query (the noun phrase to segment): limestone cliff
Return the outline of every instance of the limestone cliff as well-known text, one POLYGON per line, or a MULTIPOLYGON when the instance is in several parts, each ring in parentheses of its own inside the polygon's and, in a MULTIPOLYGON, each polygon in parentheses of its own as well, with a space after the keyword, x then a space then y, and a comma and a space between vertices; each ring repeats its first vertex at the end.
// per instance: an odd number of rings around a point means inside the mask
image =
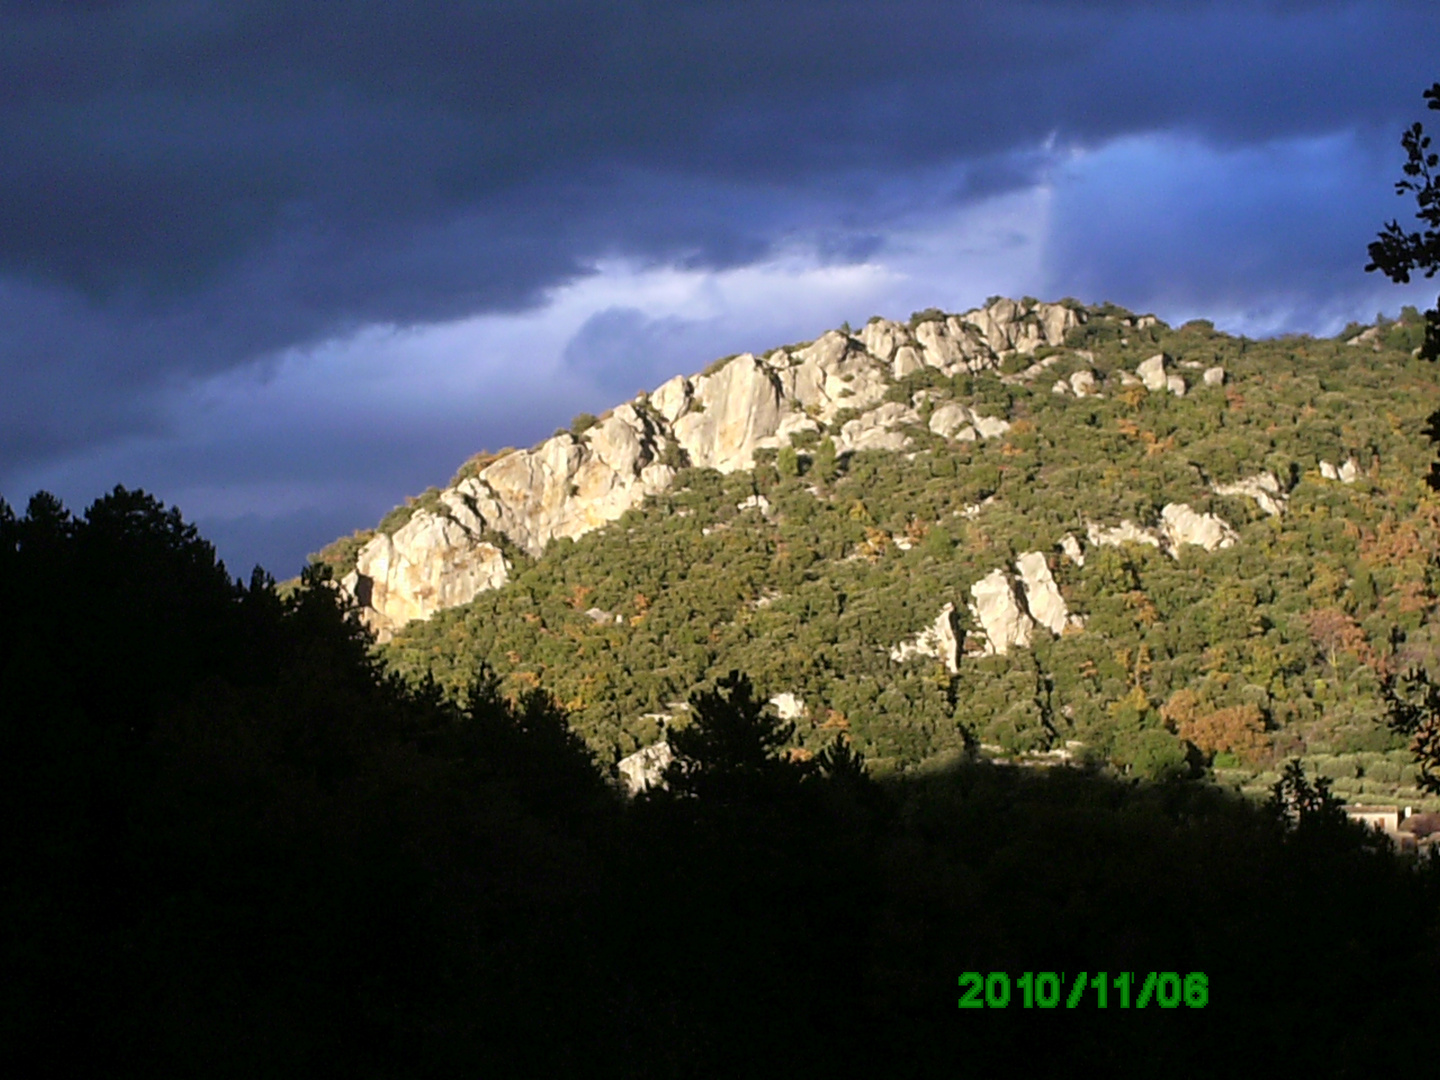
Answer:
MULTIPOLYGON (((913 408, 882 402, 889 382, 928 365, 948 375, 996 368, 1005 356, 1063 344, 1066 332, 1084 321, 1084 313, 1065 305, 998 300, 964 314, 921 318, 912 326, 876 318, 855 334, 832 330, 802 348, 736 356, 705 375, 679 376, 613 410, 578 437, 562 432, 534 447, 505 454, 474 475, 441 492, 436 507, 418 512, 393 535, 377 535, 366 544, 341 586, 361 605, 362 617, 384 639, 407 622, 468 601, 507 580, 509 567, 495 542, 502 536, 534 557, 553 539, 579 536, 608 523, 672 483, 676 460, 725 472, 753 468, 756 450, 786 447, 794 435, 830 424, 844 408, 859 413, 836 433, 837 451, 904 450, 910 443, 900 427, 921 422, 913 408)), ((1006 420, 965 410, 931 422, 931 429, 962 439, 996 437, 1009 429, 1006 420)))

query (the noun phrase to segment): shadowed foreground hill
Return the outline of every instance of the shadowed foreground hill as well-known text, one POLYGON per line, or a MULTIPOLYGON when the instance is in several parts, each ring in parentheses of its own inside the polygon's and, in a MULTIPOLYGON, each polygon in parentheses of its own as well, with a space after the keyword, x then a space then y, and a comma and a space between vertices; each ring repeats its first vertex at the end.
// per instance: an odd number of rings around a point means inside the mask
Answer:
POLYGON ((1426 1047, 1402 1022, 1436 988, 1437 871, 1398 860, 1371 838, 1318 811, 1287 827, 1282 816, 1190 782, 1138 786, 1071 769, 1040 773, 975 763, 877 785, 832 749, 809 764, 763 753, 779 728, 737 675, 698 694, 671 788, 628 804, 614 795, 556 705, 539 693, 508 700, 485 673, 454 698, 384 675, 323 574, 312 573, 283 601, 263 573, 236 584, 193 529, 145 495, 117 489, 77 519, 41 496, 22 519, 0 510, 0 599, 5 611, 0 688, 4 967, 0 1038, 12 1074, 271 1076, 670 1075, 846 1074, 1068 1073, 1090 1060, 1116 1074, 1222 1075, 1268 1063, 1339 1077, 1426 1063, 1426 1047), (1019 1009, 956 1010, 957 978, 962 971, 1206 971, 1206 1009, 1019 1009))

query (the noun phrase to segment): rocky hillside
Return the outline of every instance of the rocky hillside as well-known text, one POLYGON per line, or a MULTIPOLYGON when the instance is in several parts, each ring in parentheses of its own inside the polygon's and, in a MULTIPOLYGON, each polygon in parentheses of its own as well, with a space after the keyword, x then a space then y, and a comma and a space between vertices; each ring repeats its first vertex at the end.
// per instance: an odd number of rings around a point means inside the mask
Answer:
POLYGON ((1409 781, 1404 749, 1381 724, 1376 679, 1389 665, 1428 654, 1440 506, 1424 485, 1423 417, 1438 404, 1434 373, 1410 355, 1420 330, 1413 320, 1350 330, 1338 340, 1233 338, 1200 321, 1178 328, 1116 308, 999 299, 963 315, 934 311, 827 332, 811 343, 726 358, 527 449, 479 458, 381 523, 322 552, 399 669, 460 689, 484 661, 516 685, 544 685, 568 705, 578 730, 611 760, 653 743, 685 716, 671 705, 707 678, 741 667, 797 721, 796 754, 848 729, 878 769, 923 767, 967 751, 1060 758, 1086 753, 1148 775, 1211 766, 1259 783, 1277 758, 1299 753, 1359 794, 1402 793, 1409 781))
MULTIPOLYGON (((753 468, 756 451, 790 446, 795 436, 833 424, 843 409, 859 414, 837 425, 836 450, 903 449, 910 443, 897 429, 920 421, 913 407, 881 401, 892 382, 928 367, 947 375, 995 369, 1006 355, 1033 353, 1039 346, 1058 346, 1086 316, 1079 307, 1003 300, 960 316, 926 318, 910 327, 875 318, 857 335, 833 330, 806 346, 727 358, 699 376, 676 376, 652 392, 611 410, 585 431, 560 432, 531 450, 508 452, 436 494, 397 528, 377 531, 355 554, 355 566, 344 575, 344 587, 360 603, 365 621, 384 640, 406 623, 470 601, 478 592, 505 584, 511 568, 500 547, 486 538, 497 533, 536 558, 552 539, 583 536, 672 485, 678 467, 712 468, 722 473, 753 468)), ((932 429, 963 439, 992 437, 1008 431, 1008 422, 953 406, 931 422, 932 429)))

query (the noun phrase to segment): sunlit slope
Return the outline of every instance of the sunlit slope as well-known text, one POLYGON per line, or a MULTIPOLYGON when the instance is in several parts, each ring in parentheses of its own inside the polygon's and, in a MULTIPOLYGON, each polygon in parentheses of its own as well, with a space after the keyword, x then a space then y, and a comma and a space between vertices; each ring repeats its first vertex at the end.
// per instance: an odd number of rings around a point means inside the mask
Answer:
POLYGON ((508 584, 401 629, 384 653, 399 670, 459 689, 486 662, 512 686, 542 685, 569 707, 579 732, 612 759, 658 738, 663 715, 702 681, 738 667, 768 696, 791 693, 801 702, 796 751, 812 751, 846 729, 879 769, 916 766, 979 745, 1001 754, 1063 750, 1098 755, 1150 776, 1202 762, 1260 768, 1280 755, 1367 753, 1401 782, 1402 749, 1381 724, 1376 673, 1392 662, 1391 628, 1400 628, 1403 654, 1428 657, 1437 583, 1434 564, 1440 503, 1423 483, 1430 452, 1420 429, 1440 401, 1435 371, 1410 355, 1418 327, 1393 323, 1358 343, 1300 338, 1246 342, 1196 322, 1174 330, 1113 308, 1093 309, 1061 346, 1004 356, 998 369, 947 375, 929 366, 889 381, 884 401, 914 412, 893 425, 907 447, 833 453, 855 411, 846 409, 782 447, 756 450, 753 470, 679 469, 670 487, 596 532, 551 541, 537 559, 515 550, 508 584), (1001 655, 980 619, 974 585, 1000 571, 1030 632, 1001 655), (1058 636, 1038 623, 1016 559, 1039 551, 1073 620, 1058 636), (965 638, 959 658, 896 648, 923 635, 948 603, 965 638), (1165 533, 1174 506, 1213 523, 1212 550, 1165 533), (1004 419, 1009 429, 981 437, 937 411, 959 404, 968 416, 1004 419), (1185 382, 1141 381, 1145 360, 1165 353, 1163 379, 1185 382), (1215 492, 1250 480, 1249 495, 1215 492))

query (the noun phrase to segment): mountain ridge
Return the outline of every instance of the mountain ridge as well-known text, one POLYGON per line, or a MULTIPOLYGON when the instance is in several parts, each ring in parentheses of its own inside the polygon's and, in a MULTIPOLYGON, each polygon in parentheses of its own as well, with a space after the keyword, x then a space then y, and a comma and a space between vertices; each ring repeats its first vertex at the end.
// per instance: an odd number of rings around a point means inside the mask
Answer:
MULTIPOLYGON (((379 531, 354 553, 354 565, 340 575, 343 589, 358 603, 365 623, 384 641, 408 622, 460 604, 508 580, 511 565, 492 535, 497 533, 535 557, 556 537, 577 537, 610 523, 645 498, 669 488, 679 466, 710 467, 724 473, 753 467, 755 451, 790 446, 794 436, 831 424, 842 410, 871 410, 841 424, 835 442, 839 455, 866 449, 903 450, 909 443, 895 428, 920 421, 912 408, 882 399, 892 382, 928 367, 946 375, 996 369, 1008 357, 1062 346, 1067 332, 1085 322, 1089 313, 1077 303, 992 298, 985 307, 949 316, 935 308, 915 314, 907 325, 874 316, 860 331, 829 330, 811 343, 727 357, 696 376, 676 375, 654 390, 613 408, 582 432, 560 432, 527 450, 512 450, 443 490, 392 533, 379 531)), ((995 437, 1009 429, 1004 419, 953 412, 936 423, 961 439, 995 437)), ((1153 325, 1154 316, 1141 316, 1136 324, 1153 325)))
MULTIPOLYGON (((845 730, 877 771, 930 767, 975 749, 1004 756, 1082 754, 1146 776, 1206 767, 1247 786, 1273 784, 1282 758, 1294 754, 1353 794, 1419 803, 1404 742, 1386 729, 1377 679, 1393 666, 1440 653, 1433 626, 1439 580, 1440 503, 1425 485, 1424 416, 1440 402, 1432 370, 1413 356, 1418 319, 1349 328, 1341 338, 1233 338, 1200 319, 1177 328, 1109 306, 1079 307, 1065 341, 944 371, 924 364, 898 378, 888 366, 855 409, 840 378, 825 417, 787 408, 794 431, 782 446, 740 414, 727 453, 750 456, 749 468, 695 467, 675 439, 655 448, 676 473, 664 489, 637 499, 606 525, 552 538, 537 556, 489 525, 480 538, 507 559, 506 580, 399 628, 379 652, 390 668, 458 694, 487 667, 515 694, 536 686, 552 693, 602 760, 617 761, 687 720, 669 705, 736 667, 750 673, 760 694, 798 711, 793 753, 817 752, 845 730)), ((878 368, 859 331, 844 329, 784 350, 787 366, 766 367, 766 355, 718 360, 710 377, 737 363, 767 370, 770 387, 804 364, 795 354, 827 346, 852 367, 878 368)), ((559 447, 605 446, 605 419, 581 417, 559 447)), ((436 489, 389 519, 394 532, 444 503, 436 489)), ((508 456, 501 453, 464 465, 451 488, 508 456)), ((913 339, 924 324, 957 318, 933 311, 914 316, 913 339)), ((659 392, 628 406, 647 417, 659 392)), ((545 445, 510 456, 534 462, 545 445)), ((724 412, 700 400, 698 417, 724 412)), ((375 538, 350 538, 352 554, 375 538)))

